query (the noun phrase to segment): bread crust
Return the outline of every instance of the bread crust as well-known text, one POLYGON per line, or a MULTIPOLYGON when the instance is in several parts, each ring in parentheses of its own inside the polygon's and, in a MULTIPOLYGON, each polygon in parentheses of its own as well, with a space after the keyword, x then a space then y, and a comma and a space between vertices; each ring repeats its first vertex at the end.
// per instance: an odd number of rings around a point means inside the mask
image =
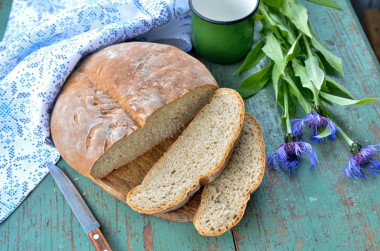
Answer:
MULTIPOLYGON (((229 230, 240 222, 244 214, 246 207, 251 195, 260 185, 264 176, 266 162, 265 153, 265 144, 260 124, 257 121, 253 116, 248 113, 245 113, 245 117, 251 120, 252 123, 256 126, 259 131, 261 140, 261 156, 264 160, 259 170, 260 172, 258 180, 254 183, 253 182, 252 187, 249 192, 245 197, 243 207, 242 205, 241 210, 235 220, 229 224, 225 228, 220 231, 215 231, 209 232, 199 228, 196 223, 197 218, 199 213, 200 213, 200 206, 196 213, 193 219, 193 222, 195 227, 200 234, 206 236, 215 236, 220 235, 229 230)), ((208 189, 208 185, 206 185, 203 190, 202 192, 201 199, 201 203, 202 205, 202 200, 204 200, 205 194, 206 194, 208 189)))
POLYGON ((110 46, 91 55, 74 71, 67 80, 57 100, 51 116, 51 131, 54 143, 61 155, 69 165, 85 176, 95 178, 102 178, 93 176, 91 170, 95 163, 116 143, 143 128, 151 116, 163 107, 172 103, 189 93, 198 88, 212 88, 216 90, 218 87, 216 82, 205 66, 196 59, 173 46, 142 42, 130 42, 110 46))
MULTIPOLYGON (((235 91, 231 89, 225 88, 221 88, 217 91, 225 91, 229 92, 239 98, 240 103, 239 105, 242 111, 241 116, 240 114, 238 129, 234 136, 234 139, 229 146, 221 162, 213 171, 208 173, 199 179, 193 184, 192 188, 187 191, 183 196, 174 202, 169 205, 158 208, 154 210, 145 210, 135 206, 130 203, 130 197, 133 192, 138 188, 138 186, 130 190, 128 194, 126 203, 133 209, 141 213, 148 214, 152 214, 160 212, 165 212, 173 210, 178 208, 186 203, 191 197, 195 192, 199 190, 200 186, 206 184, 216 178, 217 175, 219 175, 227 164, 229 159, 231 156, 234 148, 239 138, 243 124, 244 120, 244 103, 240 95, 235 91)), ((162 156, 148 173, 145 177, 150 176, 153 169, 157 164, 161 162, 162 156)), ((167 151, 168 152, 174 147, 176 146, 176 143, 181 136, 171 145, 167 151)), ((205 109, 205 107, 195 116, 194 120, 196 120, 205 109)), ((188 127, 182 132, 185 133, 188 129, 188 127)), ((215 96, 215 92, 214 95, 211 99, 210 103, 215 96)))

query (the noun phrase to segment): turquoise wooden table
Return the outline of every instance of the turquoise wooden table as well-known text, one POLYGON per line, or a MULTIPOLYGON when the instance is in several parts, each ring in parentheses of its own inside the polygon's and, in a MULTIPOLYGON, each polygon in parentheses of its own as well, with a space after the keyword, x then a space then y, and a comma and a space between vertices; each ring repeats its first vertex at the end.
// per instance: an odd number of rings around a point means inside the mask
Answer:
MULTIPOLYGON (((314 145, 321 161, 318 170, 310 171, 306 162, 301 167, 295 175, 290 177, 286 174, 267 169, 262 185, 250 198, 243 220, 230 231, 218 237, 204 237, 198 234, 192 223, 184 223, 170 222, 134 212, 131 208, 107 194, 90 181, 73 170, 61 160, 59 164, 72 180, 100 223, 105 236, 114 250, 262 250, 380 250, 380 195, 379 191, 380 177, 370 177, 365 180, 351 180, 342 175, 342 169, 350 156, 346 144, 341 137, 337 142, 321 145, 314 145)), ((94 250, 91 244, 50 175, 49 174, 8 219, 0 225, 0 250, 94 250)), ((340 81, 359 98, 380 96, 380 68, 349 2, 345 0, 336 0, 345 10, 336 10, 301 1, 308 9, 312 27, 325 46, 343 59, 344 77, 337 76, 340 81)), ((365 145, 380 142, 380 103, 372 103, 361 106, 341 108, 335 106, 333 114, 341 125, 351 136, 365 145)), ((262 126, 268 155, 283 142, 283 135, 280 128, 280 110, 275 106, 273 91, 269 85, 257 95, 245 101, 248 112, 255 116, 262 126)), ((220 86, 235 88, 248 75, 238 76, 231 76, 241 63, 226 65, 213 64, 202 60, 216 78, 220 86)), ((3 23, 4 16, 2 9, 1 18, 3 23)))

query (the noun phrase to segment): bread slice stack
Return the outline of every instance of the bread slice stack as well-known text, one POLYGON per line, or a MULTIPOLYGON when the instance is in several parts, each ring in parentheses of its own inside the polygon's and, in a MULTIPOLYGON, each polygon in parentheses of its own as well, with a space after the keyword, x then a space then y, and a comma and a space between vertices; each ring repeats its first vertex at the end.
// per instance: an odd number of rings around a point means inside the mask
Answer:
POLYGON ((264 141, 259 123, 249 114, 246 112, 243 127, 240 138, 224 171, 212 182, 204 187, 202 194, 201 203, 193 221, 196 228, 201 235, 212 236, 219 235, 225 232, 237 224, 242 218, 251 193, 255 191, 260 185, 264 175, 265 165, 265 154, 264 141))
POLYGON ((216 91, 210 102, 198 113, 194 119, 176 141, 168 150, 162 158, 154 165, 141 184, 130 191, 127 197, 127 204, 131 206, 136 211, 149 214, 153 213, 169 211, 180 207, 203 185, 212 181, 221 172, 228 161, 234 146, 240 134, 242 127, 244 115, 244 103, 240 96, 235 90, 222 88, 216 91))
POLYGON ((221 88, 216 91, 209 104, 205 106, 188 126, 183 133, 158 162, 154 165, 141 184, 130 191, 127 197, 127 204, 139 212, 149 214, 174 210, 184 205, 193 194, 199 189, 201 185, 205 185, 201 199, 201 203, 193 221, 196 228, 200 234, 209 236, 220 235, 234 226, 241 220, 251 193, 257 189, 263 178, 265 166, 265 157, 264 142, 260 126, 256 120, 248 113, 244 114, 244 104, 237 92, 230 89, 221 88))

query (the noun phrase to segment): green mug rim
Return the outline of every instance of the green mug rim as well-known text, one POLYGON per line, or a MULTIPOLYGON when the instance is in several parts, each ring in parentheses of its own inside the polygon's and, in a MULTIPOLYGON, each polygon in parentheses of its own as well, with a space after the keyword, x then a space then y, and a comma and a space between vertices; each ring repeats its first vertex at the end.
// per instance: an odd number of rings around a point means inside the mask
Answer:
POLYGON ((224 25, 235 24, 245 20, 249 18, 254 15, 258 8, 260 3, 260 0, 257 0, 256 6, 254 8, 249 14, 242 18, 236 20, 228 21, 219 21, 210 19, 206 17, 205 17, 196 11, 193 5, 193 0, 189 0, 189 5, 192 12, 201 19, 210 23, 224 25))

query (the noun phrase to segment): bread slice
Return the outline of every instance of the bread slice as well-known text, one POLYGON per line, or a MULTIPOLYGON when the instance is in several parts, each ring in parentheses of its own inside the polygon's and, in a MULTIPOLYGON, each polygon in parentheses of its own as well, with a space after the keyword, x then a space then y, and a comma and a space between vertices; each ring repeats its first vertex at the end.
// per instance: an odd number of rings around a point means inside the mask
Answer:
POLYGON ((210 236, 220 235, 234 226, 241 220, 251 193, 255 191, 259 186, 263 178, 265 167, 265 153, 264 142, 260 126, 259 124, 250 114, 246 113, 240 138, 225 169, 213 182, 205 186, 202 194, 200 206, 193 220, 195 226, 199 233, 203 235, 210 236))
POLYGON ((142 184, 134 188, 128 193, 127 200, 127 204, 131 206, 136 211, 149 214, 173 210, 180 207, 199 189, 201 184, 206 184, 212 181, 222 170, 227 162, 241 131, 244 117, 244 105, 243 101, 238 93, 231 89, 221 88, 216 91, 211 100, 196 116, 176 141, 156 164, 152 168, 143 180, 142 184))

